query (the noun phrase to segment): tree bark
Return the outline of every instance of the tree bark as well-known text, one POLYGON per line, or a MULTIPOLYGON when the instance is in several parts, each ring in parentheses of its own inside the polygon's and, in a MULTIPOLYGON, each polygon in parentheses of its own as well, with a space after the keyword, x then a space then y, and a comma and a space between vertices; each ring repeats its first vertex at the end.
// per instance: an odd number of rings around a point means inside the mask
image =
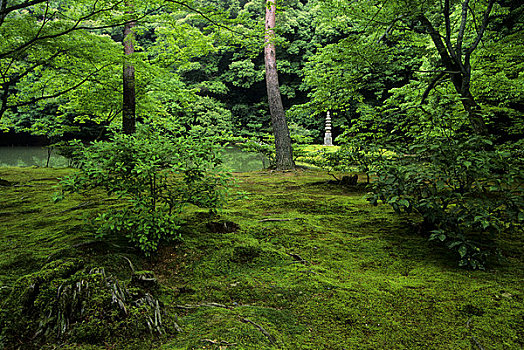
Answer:
POLYGON ((0 0, 0 25, 1 27, 4 21, 7 14, 7 0, 0 0))
POLYGON ((276 7, 274 1, 267 0, 266 7, 265 30, 266 28, 264 53, 266 74, 266 85, 272 125, 275 138, 275 146, 276 156, 275 163, 277 170, 288 170, 296 168, 293 158, 293 154, 288 126, 286 120, 279 87, 278 75, 276 61, 276 53, 274 41, 274 29, 276 21, 276 7))
MULTIPOLYGON (((135 68, 130 58, 130 57, 134 52, 134 40, 135 38, 133 28, 137 23, 134 21, 130 21, 124 25, 123 40, 124 52, 123 75, 123 97, 122 120, 122 132, 125 134, 133 134, 136 130, 136 116, 135 77, 135 68)), ((126 0, 125 5, 127 8, 126 13, 134 16, 134 10, 132 0, 126 0)))

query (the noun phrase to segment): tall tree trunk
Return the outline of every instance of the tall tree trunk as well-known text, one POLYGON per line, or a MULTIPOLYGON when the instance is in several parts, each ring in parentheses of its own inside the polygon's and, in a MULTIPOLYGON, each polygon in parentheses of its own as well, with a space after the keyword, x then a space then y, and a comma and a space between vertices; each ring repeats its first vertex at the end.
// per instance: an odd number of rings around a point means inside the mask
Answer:
POLYGON ((280 93, 276 61, 276 53, 274 41, 274 30, 276 19, 276 7, 274 1, 267 0, 266 7, 265 30, 266 28, 264 55, 265 61, 267 93, 273 130, 275 138, 276 162, 276 170, 287 170, 296 168, 293 158, 293 154, 288 126, 286 120, 280 93))
MULTIPOLYGON (((135 112, 136 108, 135 85, 135 68, 129 56, 131 56, 134 52, 134 41, 135 37, 133 32, 133 28, 137 23, 134 21, 130 21, 124 25, 123 40, 124 52, 123 75, 123 98, 122 121, 122 130, 124 134, 133 134, 136 130, 136 121, 135 112)), ((132 16, 134 15, 134 9, 132 0, 125 0, 125 6, 127 7, 126 12, 132 16)))

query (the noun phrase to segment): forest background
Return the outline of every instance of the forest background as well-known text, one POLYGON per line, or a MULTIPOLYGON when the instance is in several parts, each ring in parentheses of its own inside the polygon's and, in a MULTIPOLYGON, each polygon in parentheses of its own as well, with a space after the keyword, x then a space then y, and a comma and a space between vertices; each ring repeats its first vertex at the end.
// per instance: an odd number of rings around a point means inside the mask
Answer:
MULTIPOLYGON (((355 1, 323 0, 274 2, 269 1, 99 0, 0 0, 0 136, 4 139, 34 135, 69 157, 76 170, 55 170, 62 178, 52 199, 58 202, 89 193, 102 208, 94 214, 81 203, 58 214, 82 209, 90 218, 79 227, 110 245, 126 240, 138 252, 124 255, 134 273, 128 289, 102 270, 75 260, 53 261, 40 271, 12 282, 19 271, 32 272, 45 258, 23 260, 25 252, 4 263, 11 292, 2 306, 0 345, 9 347, 20 342, 84 341, 94 335, 99 343, 107 336, 119 338, 119 322, 139 324, 137 334, 164 335, 159 302, 148 293, 131 288, 160 289, 159 295, 172 302, 179 297, 195 302, 202 295, 214 295, 219 301, 253 296, 233 295, 229 287, 207 294, 210 288, 193 273, 194 285, 185 297, 181 286, 176 295, 159 286, 149 272, 136 275, 133 263, 156 256, 158 249, 189 236, 186 245, 212 257, 205 267, 198 258, 186 262, 213 276, 215 270, 230 278, 240 268, 237 278, 250 285, 243 271, 260 262, 288 269, 284 257, 304 266, 312 265, 299 254, 282 250, 289 242, 280 242, 274 247, 233 222, 223 220, 188 229, 188 215, 205 216, 207 221, 216 220, 228 199, 237 208, 228 213, 250 228, 248 218, 262 210, 250 207, 247 193, 232 191, 231 175, 221 165, 219 149, 229 145, 266 154, 273 169, 289 171, 303 166, 320 168, 335 180, 319 194, 306 174, 293 186, 286 185, 285 172, 269 187, 260 173, 241 185, 256 193, 264 191, 274 207, 286 213, 303 205, 315 237, 319 225, 315 213, 341 215, 335 219, 346 225, 329 240, 346 239, 346 227, 367 225, 345 212, 351 205, 367 211, 369 205, 385 204, 413 224, 412 230, 436 244, 430 249, 445 249, 460 267, 481 270, 510 258, 517 270, 523 261, 514 247, 522 241, 524 165, 523 145, 524 75, 524 6, 517 0, 401 0, 355 1), (322 147, 327 112, 331 114, 336 147, 322 147), (328 196, 331 190, 342 197, 322 197, 326 207, 305 201, 310 194, 328 196), (233 235, 216 238, 217 251, 203 245, 207 233, 233 235), (85 283, 99 286, 104 296, 93 300, 85 283), (270 76, 268 57, 275 59, 279 74, 270 76), (86 317, 82 302, 94 305, 86 317), (291 199, 296 188, 306 191, 291 199), (32 293, 36 284, 44 293, 32 293), (276 9, 276 27, 271 24, 276 9), (230 245, 245 238, 241 245, 230 245)), ((519 319, 517 274, 513 270, 505 283, 513 291, 487 298, 486 309, 495 310, 500 299, 508 309, 501 338, 516 346, 522 331, 511 323, 519 319)), ((37 170, 10 169, 0 183, 9 200, 4 208, 19 207, 19 183, 37 170)), ((388 341, 387 330, 380 330, 380 339, 369 338, 367 331, 344 341, 357 343, 366 338, 370 349, 388 341)), ((316 287, 301 281, 281 306, 294 305, 297 318, 305 311, 293 301, 304 286, 317 292, 316 287)), ((290 223, 274 237, 288 240, 310 232, 290 223)), ((464 334, 469 334, 470 320, 484 312, 473 302, 451 316, 470 315, 464 334)), ((259 324, 241 317, 240 321, 258 330, 259 341, 281 346, 259 324)), ((50 195, 48 189, 34 197, 40 201, 18 215, 37 213, 50 195)), ((288 334, 312 341, 304 323, 300 329, 291 327, 288 334)), ((179 332, 174 311, 166 313, 171 334, 179 332)), ((334 322, 341 333, 347 332, 347 315, 334 322)), ((342 249, 327 261, 328 266, 349 251, 342 249)), ((4 239, 30 234, 24 227, 4 239)), ((371 260, 383 250, 359 242, 372 251, 371 260)), ((395 223, 381 205, 376 213, 395 223)), ((266 292, 257 290, 255 301, 264 300, 266 292)), ((288 217, 275 220, 284 223, 304 218, 288 217)), ((289 292, 287 279, 279 282, 285 293, 289 292)), ((326 272, 311 266, 311 276, 326 272)), ((329 332, 320 316, 318 329, 329 332)), ((260 313, 277 312, 273 304, 260 313)), ((497 327, 484 323, 489 335, 497 327)), ((212 339, 203 339, 212 345, 223 346, 212 339)), ((334 274, 330 285, 343 278, 334 274)), ((215 307, 208 304, 180 308, 215 307)), ((349 297, 345 293, 338 302, 345 303, 349 297)), ((322 240, 307 239, 322 247, 322 240)), ((406 337, 402 345, 415 341, 406 337)), ((334 296, 322 295, 323 302, 334 296)), ((472 345, 480 348, 475 336, 472 345)))

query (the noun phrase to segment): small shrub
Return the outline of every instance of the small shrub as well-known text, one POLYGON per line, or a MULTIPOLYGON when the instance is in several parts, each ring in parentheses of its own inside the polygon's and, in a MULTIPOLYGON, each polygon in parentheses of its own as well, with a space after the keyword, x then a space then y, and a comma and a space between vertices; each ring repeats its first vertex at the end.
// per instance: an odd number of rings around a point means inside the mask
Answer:
POLYGON ((60 201, 65 193, 82 193, 97 188, 102 188, 109 195, 125 201, 126 205, 121 210, 112 210, 99 214, 95 221, 97 225, 97 236, 102 237, 114 233, 122 234, 147 255, 157 250, 160 241, 178 237, 177 233, 181 223, 180 215, 185 207, 190 204, 215 210, 221 206, 225 197, 225 190, 228 184, 228 175, 220 170, 220 161, 211 142, 204 140, 197 140, 190 137, 178 137, 166 131, 143 127, 134 135, 114 135, 110 141, 99 141, 81 149, 77 158, 80 164, 80 172, 64 179, 60 182, 62 191, 54 198, 60 201))

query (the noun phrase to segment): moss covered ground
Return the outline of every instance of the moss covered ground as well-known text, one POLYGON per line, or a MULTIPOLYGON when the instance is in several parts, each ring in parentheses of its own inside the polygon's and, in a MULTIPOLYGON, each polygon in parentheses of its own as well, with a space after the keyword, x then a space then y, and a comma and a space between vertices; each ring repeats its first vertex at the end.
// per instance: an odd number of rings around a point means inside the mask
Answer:
POLYGON ((506 260, 492 264, 487 271, 470 271, 457 268, 453 255, 429 242, 416 229, 417 217, 395 215, 387 206, 373 207, 367 203, 363 186, 343 187, 329 182, 332 176, 318 171, 235 173, 237 187, 232 190, 228 204, 217 217, 197 208, 187 210, 181 240, 165 244, 154 258, 143 258, 123 241, 115 237, 106 242, 93 242, 92 229, 85 219, 118 203, 103 197, 77 195, 55 205, 51 199, 58 178, 69 173, 69 169, 21 168, 0 168, 0 177, 14 185, 0 187, 0 297, 7 298, 15 281, 23 275, 37 271, 48 262, 69 257, 78 257, 105 267, 107 271, 124 279, 131 275, 130 262, 137 269, 152 270, 162 285, 157 294, 168 313, 177 315, 180 330, 150 339, 134 338, 110 339, 104 344, 46 344, 43 348, 84 349, 373 349, 521 349, 524 345, 523 268, 522 237, 502 237, 499 243, 506 260))

